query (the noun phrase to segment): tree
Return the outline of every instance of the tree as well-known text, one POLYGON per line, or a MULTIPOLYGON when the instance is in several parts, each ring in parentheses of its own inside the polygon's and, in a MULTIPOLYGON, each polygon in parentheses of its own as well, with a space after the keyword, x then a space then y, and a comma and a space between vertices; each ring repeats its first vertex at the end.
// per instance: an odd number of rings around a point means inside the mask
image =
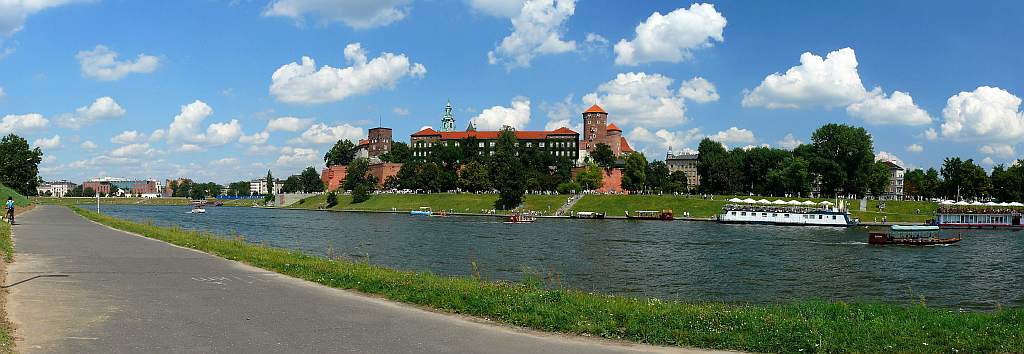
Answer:
POLYGON ((561 194, 569 194, 577 192, 581 190, 581 188, 576 182, 570 181, 559 184, 556 188, 556 191, 561 194))
POLYGON ((778 169, 788 158, 792 156, 792 152, 784 150, 765 147, 756 147, 744 151, 742 164, 744 180, 743 190, 756 195, 763 195, 769 193, 768 182, 769 173, 774 169, 778 169))
POLYGON ((742 166, 745 156, 745 151, 738 148, 728 152, 721 143, 705 137, 698 145, 698 154, 697 169, 701 181, 700 188, 703 192, 712 193, 728 193, 741 191, 744 179, 742 166))
POLYGON ((625 165, 623 169, 621 185, 622 189, 634 192, 639 191, 644 189, 647 177, 648 165, 646 157, 641 153, 637 152, 628 155, 625 160, 625 165))
POLYGON ((85 187, 82 192, 82 196, 87 197, 92 197, 96 195, 96 191, 93 188, 89 187, 85 187))
POLYGON ((395 163, 405 163, 409 161, 412 155, 411 150, 407 144, 403 142, 392 142, 389 152, 381 155, 379 157, 381 161, 395 163))
POLYGON ((1004 165, 998 165, 994 167, 991 175, 992 194, 998 201, 1017 201, 1024 200, 1024 159, 1016 162, 1007 169, 1004 165))
POLYGON ((368 183, 361 183, 355 187, 352 191, 352 203, 356 204, 364 202, 370 199, 370 189, 368 183))
POLYGON ((603 143, 598 143, 593 150, 590 155, 594 162, 598 165, 605 168, 609 168, 615 165, 615 158, 614 154, 609 146, 603 143))
MULTIPOLYGON (((239 181, 230 183, 228 189, 227 194, 233 196, 250 196, 250 183, 247 181, 239 181)), ((174 183, 173 181, 170 183, 174 183)))
POLYGON ((847 194, 863 194, 867 189, 868 177, 872 170, 871 166, 874 162, 873 143, 871 137, 864 128, 838 124, 826 124, 813 133, 811 139, 814 146, 815 157, 811 162, 811 171, 821 177, 822 192, 827 195, 835 195, 840 192, 847 194))
POLYGON ((369 169, 369 160, 365 158, 357 158, 348 165, 346 172, 346 177, 342 186, 346 190, 350 190, 354 191, 357 186, 366 184, 366 176, 369 169))
POLYGON ((281 192, 286 193, 294 193, 302 190, 302 186, 300 177, 296 175, 291 175, 284 181, 281 192))
POLYGON ((991 190, 991 182, 983 168, 974 163, 973 159, 962 160, 958 157, 945 159, 940 172, 943 178, 942 188, 944 196, 951 198, 956 197, 968 199, 974 199, 981 198, 989 194, 991 190))
POLYGON ((671 173, 668 179, 668 183, 663 191, 667 193, 679 194, 688 193, 689 191, 688 181, 688 177, 684 171, 678 170, 671 173))
POLYGON ((324 159, 327 166, 340 165, 348 165, 354 160, 357 149, 357 146, 352 141, 345 139, 336 142, 334 146, 325 154, 324 159))
POLYGON ((518 156, 517 139, 512 129, 503 129, 496 142, 495 153, 492 160, 492 167, 495 177, 495 186, 499 193, 499 197, 495 204, 496 209, 508 210, 519 206, 522 202, 525 193, 526 181, 522 163, 518 156))
POLYGON ((107 195, 109 197, 111 197, 119 195, 119 193, 120 189, 115 185, 108 183, 109 187, 109 191, 107 195))
POLYGON ((9 134, 0 140, 0 182, 23 195, 36 195, 39 181, 38 172, 38 165, 42 160, 43 152, 38 148, 30 148, 29 143, 23 138, 14 134, 9 134))
POLYGON ((326 198, 327 208, 330 208, 335 206, 338 204, 337 197, 336 193, 332 191, 333 192, 328 192, 326 198))
POLYGON ((778 166, 768 172, 767 181, 767 190, 770 194, 780 196, 790 194, 797 196, 803 196, 809 194, 812 186, 812 177, 809 170, 809 165, 803 158, 794 156, 786 159, 778 166))
POLYGON ((603 186, 604 170, 594 163, 589 163, 576 177, 576 184, 583 190, 596 190, 603 186))
POLYGON ((867 186, 869 193, 877 198, 885 193, 890 184, 890 178, 891 176, 890 167, 888 163, 882 161, 878 161, 873 164, 868 175, 867 186))
POLYGON ((300 175, 299 179, 300 181, 300 189, 305 193, 316 193, 324 191, 325 187, 320 175, 314 167, 306 167, 300 175))
POLYGON ((647 173, 646 184, 651 190, 664 191, 668 188, 670 173, 671 173, 667 165, 664 161, 657 160, 649 164, 647 173))
POLYGON ((486 165, 477 161, 473 161, 464 165, 459 173, 458 186, 460 189, 471 192, 488 191, 493 190, 493 184, 491 181, 491 176, 490 171, 486 165))

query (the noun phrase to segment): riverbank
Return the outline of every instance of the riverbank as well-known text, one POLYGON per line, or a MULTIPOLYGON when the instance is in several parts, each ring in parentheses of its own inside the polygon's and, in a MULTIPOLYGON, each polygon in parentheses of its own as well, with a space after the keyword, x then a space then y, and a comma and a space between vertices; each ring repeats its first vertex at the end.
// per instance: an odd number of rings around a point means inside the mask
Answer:
MULTIPOLYGON (((431 194, 375 194, 368 200, 361 203, 353 203, 350 195, 337 195, 337 206, 326 208, 326 195, 321 195, 305 199, 287 207, 294 209, 324 209, 337 211, 406 212, 424 207, 430 207, 435 212, 443 210, 450 213, 469 214, 487 214, 492 212, 503 215, 509 211, 494 210, 494 203, 498 197, 494 194, 471 194, 435 193, 431 194)), ((537 211, 545 215, 553 215, 557 209, 563 205, 569 197, 568 195, 525 195, 524 200, 524 209, 537 211)))
POLYGON ((561 288, 557 280, 528 272, 521 283, 493 283, 474 277, 446 277, 425 273, 404 272, 353 261, 308 256, 298 252, 261 246, 209 234, 135 223, 78 209, 79 213, 91 219, 116 228, 239 261, 284 274, 338 288, 351 289, 397 301, 415 304, 444 311, 494 319, 506 323, 549 331, 624 339, 647 343, 767 352, 797 351, 916 352, 963 351, 1011 352, 1024 350, 1023 312, 1018 308, 982 313, 961 313, 927 307, 922 304, 909 306, 813 301, 758 306, 649 300, 599 295, 561 288))
MULTIPOLYGON (((192 201, 188 198, 179 198, 175 197, 157 198, 121 197, 104 197, 99 199, 101 205, 190 205, 192 201)), ((46 205, 60 205, 64 206, 87 205, 95 205, 97 200, 95 197, 66 197, 62 198, 50 197, 31 197, 29 200, 34 203, 46 205)))

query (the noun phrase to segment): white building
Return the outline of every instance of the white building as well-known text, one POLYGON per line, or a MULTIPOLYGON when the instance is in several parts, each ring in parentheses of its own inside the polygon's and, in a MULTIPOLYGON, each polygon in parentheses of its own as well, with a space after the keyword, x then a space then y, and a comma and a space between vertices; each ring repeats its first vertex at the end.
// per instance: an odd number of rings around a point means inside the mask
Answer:
POLYGON ((904 182, 905 168, 901 166, 895 161, 883 161, 888 165, 890 173, 890 181, 885 193, 883 194, 882 198, 891 200, 902 199, 904 192, 904 182))
POLYGON ((68 194, 73 189, 78 185, 65 180, 54 182, 45 182, 37 187, 37 194, 41 196, 46 196, 49 192, 49 196, 62 198, 68 194))
MULTIPOLYGON (((267 190, 267 185, 266 178, 259 178, 261 179, 251 180, 250 183, 250 195, 265 195, 267 190)), ((274 194, 280 194, 283 187, 283 181, 275 178, 274 182, 274 194)))

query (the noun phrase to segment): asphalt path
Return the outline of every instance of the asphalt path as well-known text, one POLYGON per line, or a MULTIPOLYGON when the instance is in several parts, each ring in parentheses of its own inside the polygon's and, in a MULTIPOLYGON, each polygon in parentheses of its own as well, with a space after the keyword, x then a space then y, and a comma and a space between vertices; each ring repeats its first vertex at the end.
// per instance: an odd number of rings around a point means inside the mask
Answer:
POLYGON ((65 207, 43 205, 18 217, 14 232, 17 260, 7 268, 7 312, 16 329, 16 345, 19 352, 71 353, 176 352, 226 353, 305 352, 412 353, 611 353, 634 352, 696 352, 690 349, 657 347, 540 332, 496 324, 468 317, 434 312, 349 291, 330 288, 173 245, 116 230, 88 221, 65 207))

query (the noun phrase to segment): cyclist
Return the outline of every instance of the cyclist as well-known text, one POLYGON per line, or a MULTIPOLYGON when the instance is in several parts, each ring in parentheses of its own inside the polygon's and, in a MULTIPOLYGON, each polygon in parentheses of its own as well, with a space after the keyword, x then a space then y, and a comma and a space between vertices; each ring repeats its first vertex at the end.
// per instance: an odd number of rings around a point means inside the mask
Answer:
POLYGON ((14 223, 14 203, 13 198, 9 196, 6 202, 6 216, 9 222, 12 224, 14 223))

